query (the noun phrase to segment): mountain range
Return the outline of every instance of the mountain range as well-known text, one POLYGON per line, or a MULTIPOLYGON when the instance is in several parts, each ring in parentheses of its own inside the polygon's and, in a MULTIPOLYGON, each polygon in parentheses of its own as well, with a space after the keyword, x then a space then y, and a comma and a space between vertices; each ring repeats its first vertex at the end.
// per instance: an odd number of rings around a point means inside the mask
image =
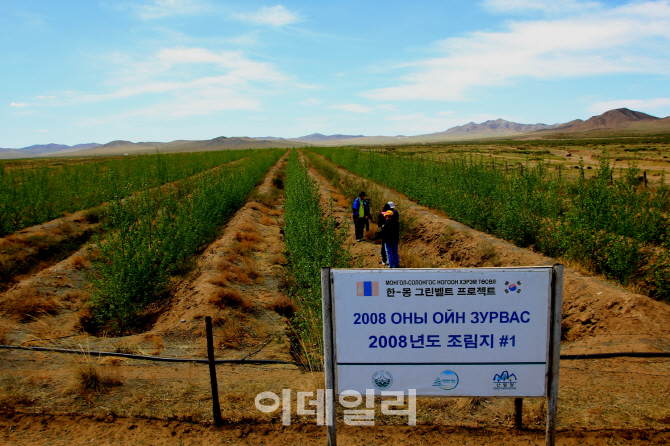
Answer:
POLYGON ((604 136, 608 132, 639 132, 670 133, 670 117, 661 118, 625 108, 611 110, 585 120, 577 119, 566 123, 549 125, 540 123, 536 124, 521 124, 500 119, 487 121, 479 124, 472 122, 436 133, 413 136, 380 136, 346 135, 341 134, 327 135, 316 133, 291 139, 270 136, 264 137, 227 137, 223 136, 208 140, 195 141, 179 140, 167 143, 157 142, 134 142, 118 140, 104 144, 90 143, 71 146, 57 144, 35 145, 19 149, 0 149, 0 159, 42 156, 104 156, 158 152, 178 152, 224 150, 248 148, 299 147, 310 145, 355 145, 378 144, 418 143, 495 138, 510 138, 528 136, 539 138, 559 134, 578 136, 604 136))

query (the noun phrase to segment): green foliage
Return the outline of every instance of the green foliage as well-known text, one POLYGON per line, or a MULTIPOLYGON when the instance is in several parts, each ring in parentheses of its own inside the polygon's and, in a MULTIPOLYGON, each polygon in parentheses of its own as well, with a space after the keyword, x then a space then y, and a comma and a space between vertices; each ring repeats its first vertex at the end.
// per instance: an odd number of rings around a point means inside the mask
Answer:
POLYGON ((342 167, 400 192, 424 205, 442 210, 455 220, 525 247, 532 246, 549 255, 560 256, 580 262, 594 271, 625 284, 634 278, 653 283, 649 293, 661 298, 670 299, 670 286, 661 283, 669 273, 667 256, 645 256, 645 249, 658 246, 670 237, 668 226, 668 190, 663 177, 661 185, 656 191, 640 188, 638 167, 632 166, 615 179, 607 153, 601 158, 596 177, 585 178, 584 163, 580 160, 580 175, 575 182, 567 182, 564 178, 548 176, 547 165, 541 162, 534 164, 502 165, 482 156, 460 156, 446 162, 437 162, 429 158, 418 158, 335 148, 311 148, 313 152, 323 155, 342 167))
POLYGON ((95 289, 91 299, 95 318, 101 324, 109 324, 113 329, 122 331, 136 324, 143 314, 145 306, 165 296, 171 275, 178 271, 183 261, 200 247, 209 242, 217 230, 244 202, 246 197, 258 180, 277 160, 283 151, 259 151, 254 155, 239 162, 203 173, 183 181, 178 188, 153 189, 137 193, 131 198, 110 203, 106 216, 108 235, 104 241, 98 241, 97 249, 93 256, 93 271, 90 280, 95 289))
POLYGON ((347 267, 351 257, 343 245, 346 238, 346 228, 336 229, 336 223, 331 208, 325 212, 319 204, 318 186, 309 178, 306 166, 300 163, 297 152, 290 155, 287 166, 285 186, 286 201, 284 207, 284 229, 288 263, 289 293, 298 308, 293 321, 308 361, 315 362, 322 356, 322 338, 321 293, 320 273, 322 267, 347 267))
POLYGON ((61 163, 57 165, 50 165, 45 161, 32 163, 31 167, 13 167, 6 163, 0 163, 0 236, 6 235, 29 226, 42 223, 61 216, 63 212, 72 212, 97 206, 107 201, 117 200, 137 190, 169 183, 250 155, 252 150, 194 153, 162 154, 129 156, 75 164, 61 163))

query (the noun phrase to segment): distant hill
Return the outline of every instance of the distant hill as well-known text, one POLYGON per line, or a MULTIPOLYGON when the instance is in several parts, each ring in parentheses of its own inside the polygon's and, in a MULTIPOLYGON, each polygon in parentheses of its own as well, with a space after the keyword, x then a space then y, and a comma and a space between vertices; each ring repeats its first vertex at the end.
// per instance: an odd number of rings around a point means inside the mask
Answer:
POLYGON ((93 143, 80 144, 72 146, 50 143, 52 144, 34 145, 18 149, 0 149, 0 158, 17 158, 30 157, 35 155, 39 155, 70 151, 74 151, 96 147, 101 144, 93 143))
POLYGON ((508 121, 501 119, 491 120, 478 124, 471 122, 465 125, 453 127, 443 132, 436 133, 432 135, 442 134, 449 135, 474 134, 489 134, 493 133, 502 135, 533 132, 539 130, 544 130, 556 128, 559 124, 549 125, 539 123, 537 124, 522 124, 508 121))
POLYGON ((640 112, 630 110, 626 108, 621 108, 608 111, 600 115, 592 117, 585 121, 578 119, 556 127, 555 130, 564 131, 583 131, 621 128, 630 127, 632 123, 636 123, 643 122, 647 123, 662 120, 660 118, 640 112))
MULTIPOLYGON (((135 143, 119 140, 115 141, 89 149, 68 153, 67 156, 109 156, 129 154, 154 153, 158 150, 163 153, 209 151, 243 149, 283 148, 294 147, 301 147, 307 144, 300 142, 277 140, 259 140, 247 137, 228 137, 222 136, 208 140, 195 141, 185 140, 179 140, 168 143, 156 142, 141 142, 135 143)), ((51 156, 58 156, 57 153, 51 156)))
POLYGON ((355 138, 361 138, 365 135, 344 135, 340 134, 330 135, 325 135, 318 133, 316 133, 309 135, 291 139, 293 140, 316 143, 317 142, 328 141, 343 140, 347 140, 355 138))
POLYGON ((549 137, 553 138, 604 137, 623 134, 629 135, 654 133, 659 134, 670 133, 670 117, 661 118, 625 108, 618 108, 585 120, 577 119, 569 122, 550 125, 544 124, 522 124, 499 119, 486 121, 479 124, 472 122, 436 133, 412 136, 371 136, 338 134, 328 135, 317 133, 292 139, 276 137, 228 137, 222 136, 208 140, 195 141, 179 140, 167 143, 159 142, 141 142, 135 143, 123 140, 116 140, 102 145, 95 143, 81 144, 73 146, 55 144, 35 145, 21 149, 0 149, 0 159, 10 159, 43 156, 90 156, 115 155, 163 152, 186 152, 241 149, 252 148, 280 148, 301 147, 310 145, 331 146, 395 144, 425 144, 439 142, 450 142, 480 139, 492 139, 525 137, 536 138, 549 137))

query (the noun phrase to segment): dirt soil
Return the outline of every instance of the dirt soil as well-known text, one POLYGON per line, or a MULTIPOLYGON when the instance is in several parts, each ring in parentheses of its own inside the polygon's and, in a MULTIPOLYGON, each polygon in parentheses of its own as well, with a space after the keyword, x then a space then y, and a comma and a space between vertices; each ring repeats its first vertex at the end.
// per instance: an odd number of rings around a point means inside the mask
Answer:
MULTIPOLYGON (((191 363, 177 364, 0 349, 0 444, 36 445, 95 444, 186 444, 312 444, 325 442, 325 428, 316 426, 313 416, 293 416, 293 426, 282 427, 280 411, 268 414, 257 411, 253 400, 259 392, 270 391, 281 396, 281 388, 312 392, 323 387, 323 373, 302 370, 295 366, 217 366, 217 373, 224 428, 211 427, 211 396, 208 367, 191 363), (90 388, 81 385, 81 374, 92 367, 99 371, 101 385, 90 388)), ((173 296, 153 307, 153 316, 143 332, 119 338, 84 333, 80 322, 87 300, 85 250, 24 279, 0 295, 0 344, 44 346, 193 358, 205 358, 204 316, 214 317, 216 357, 294 360, 286 332, 288 311, 281 290, 284 262, 281 229, 283 198, 273 181, 284 160, 272 169, 244 207, 226 224, 218 237, 197 256, 189 273, 175 280, 173 296)), ((562 361, 560 375, 558 445, 667 444, 670 440, 670 359, 619 358, 603 360, 562 361)), ((336 217, 349 231, 348 245, 357 268, 381 268, 380 246, 371 240, 375 227, 373 223, 364 242, 355 242, 349 213, 351 197, 345 190, 365 189, 373 199, 373 210, 386 201, 396 201, 405 229, 400 252, 401 267, 461 267, 553 265, 557 261, 467 228, 396 193, 340 170, 344 183, 332 185, 313 169, 309 172, 319 183, 324 205, 332 201, 336 217)), ((480 445, 543 444, 545 404, 541 399, 524 399, 524 431, 513 431, 512 403, 510 399, 418 399, 418 427, 406 427, 404 417, 385 417, 378 413, 378 427, 337 426, 339 444, 465 444, 480 445)), ((670 307, 567 267, 564 276, 562 353, 633 351, 670 351, 670 307)))

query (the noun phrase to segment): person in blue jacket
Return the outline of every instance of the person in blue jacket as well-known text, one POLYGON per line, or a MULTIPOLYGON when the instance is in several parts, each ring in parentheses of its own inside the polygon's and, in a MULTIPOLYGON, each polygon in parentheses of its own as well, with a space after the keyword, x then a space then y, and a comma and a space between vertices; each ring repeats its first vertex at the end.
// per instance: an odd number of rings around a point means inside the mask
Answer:
POLYGON ((363 240, 364 229, 370 218, 369 202, 365 199, 366 195, 365 191, 361 191, 358 197, 354 201, 352 207, 355 230, 355 235, 358 242, 362 242, 363 240))

